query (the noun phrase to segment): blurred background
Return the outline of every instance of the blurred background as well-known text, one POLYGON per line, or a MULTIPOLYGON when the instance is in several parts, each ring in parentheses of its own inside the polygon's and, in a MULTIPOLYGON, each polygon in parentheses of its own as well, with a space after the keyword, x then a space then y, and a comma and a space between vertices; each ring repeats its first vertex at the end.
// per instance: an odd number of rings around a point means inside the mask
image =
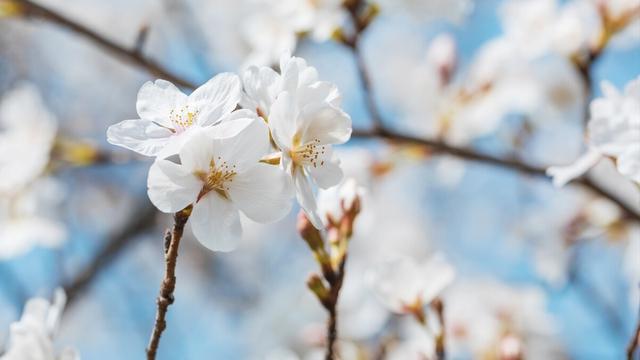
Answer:
MULTIPOLYGON (((270 14, 251 1, 211 0, 110 1, 80 0, 37 0, 39 4, 87 28, 133 55, 124 56, 44 15, 0 14, 0 100, 5 108, 0 115, 17 114, 50 119, 47 130, 33 124, 33 140, 20 147, 3 146, 0 135, 0 166, 13 156, 46 156, 44 172, 21 201, 25 216, 17 227, 10 214, 9 195, 4 194, 0 233, 0 350, 8 338, 10 324, 20 317, 25 301, 34 296, 49 298, 56 287, 63 286, 70 297, 56 344, 76 347, 83 359, 141 359, 155 316, 155 300, 163 273, 163 230, 172 220, 153 209, 146 195, 146 175, 152 161, 106 143, 105 128, 121 120, 136 118, 136 92, 144 82, 161 76, 140 65, 140 59, 150 59, 177 76, 198 85, 221 71, 239 71, 249 63, 272 60, 258 48, 246 19, 270 14)), ((580 185, 555 189, 549 179, 412 146, 355 137, 337 150, 347 174, 368 188, 352 242, 340 311, 340 335, 345 359, 374 358, 386 346, 389 355, 416 331, 404 318, 389 313, 366 286, 366 271, 392 252, 421 258, 440 251, 456 269, 457 277, 444 296, 450 327, 449 356, 453 359, 508 359, 498 351, 507 333, 520 340, 526 359, 621 359, 637 321, 640 272, 640 227, 619 206, 580 185)), ((607 80, 619 88, 640 74, 640 27, 630 28, 624 38, 611 41, 584 76, 562 52, 535 49, 551 35, 544 23, 530 27, 539 31, 535 40, 511 30, 517 20, 505 8, 518 0, 416 1, 381 2, 380 12, 360 37, 360 47, 385 125, 402 133, 438 139, 479 152, 542 167, 572 163, 584 150, 584 126, 588 96, 600 96, 600 81, 607 80), (460 111, 459 120, 444 124, 440 110, 458 89, 481 83, 486 76, 496 80, 490 94, 460 111), (446 86, 433 84, 442 74, 432 67, 442 56, 449 67, 446 86), (501 42, 520 35, 521 51, 508 52, 501 42)), ((325 312, 305 287, 305 279, 317 266, 295 229, 295 210, 286 219, 270 226, 243 222, 245 232, 240 248, 229 254, 209 252, 187 230, 179 258, 176 303, 170 309, 158 359, 315 359, 321 351, 325 312)), ((353 119, 354 129, 370 129, 371 123, 353 52, 338 41, 301 37, 294 52, 316 67, 322 79, 335 82, 343 94, 343 106, 353 119)), ((636 212, 640 212, 640 190, 616 172, 612 162, 603 161, 592 171, 594 181, 636 212)), ((8 183, 26 169, 7 167, 0 175, 8 183)), ((3 120, 0 131, 12 125, 3 120)))

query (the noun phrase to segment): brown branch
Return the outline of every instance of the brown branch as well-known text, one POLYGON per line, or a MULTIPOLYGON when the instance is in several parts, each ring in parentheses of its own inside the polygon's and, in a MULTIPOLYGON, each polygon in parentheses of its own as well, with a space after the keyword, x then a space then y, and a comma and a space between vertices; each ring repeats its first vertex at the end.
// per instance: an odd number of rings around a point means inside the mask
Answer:
POLYGON ((640 319, 639 319, 635 329, 631 338, 629 341, 627 348, 627 360, 632 360, 635 352, 640 342, 640 319))
MULTIPOLYGON (((491 165, 509 170, 514 170, 527 175, 536 176, 541 178, 550 179, 546 174, 546 168, 542 167, 537 167, 515 159, 509 158, 503 158, 477 152, 471 149, 450 145, 442 141, 426 139, 409 135, 402 134, 386 129, 378 130, 354 130, 352 136, 356 138, 369 139, 382 139, 393 143, 419 145, 427 147, 437 153, 443 153, 467 160, 491 165)), ((594 182, 590 177, 581 177, 571 182, 580 185, 588 189, 594 193, 610 200, 623 210, 627 218, 640 222, 640 215, 630 206, 610 192, 594 182)))
POLYGON ((63 15, 53 10, 28 0, 14 0, 20 7, 21 13, 30 18, 35 18, 47 21, 58 25, 68 30, 78 34, 96 44, 103 49, 121 60, 134 65, 146 71, 155 76, 169 81, 179 86, 187 88, 196 88, 195 84, 173 73, 155 61, 144 56, 138 48, 128 49, 117 44, 94 31, 63 15))
POLYGON ((360 45, 361 36, 368 26, 371 20, 370 16, 361 16, 362 8, 366 6, 366 2, 359 0, 345 3, 345 7, 349 15, 355 31, 352 37, 348 37, 342 36, 339 40, 351 50, 355 59, 356 66, 361 84, 364 101, 370 115, 375 130, 383 128, 383 122, 382 117, 378 109, 377 103, 374 97, 372 82, 360 45))
POLYGON ((151 360, 155 359, 162 333, 166 328, 166 315, 168 308, 174 301, 173 295, 176 284, 176 277, 175 272, 177 261, 179 245, 182 238, 184 228, 191 213, 192 207, 191 205, 186 208, 178 212, 174 216, 174 224, 172 230, 165 237, 165 274, 162 282, 157 300, 157 310, 155 322, 146 352, 147 352, 147 359, 151 360))
POLYGON ((63 287, 67 295, 69 305, 75 302, 78 298, 88 287, 99 274, 110 265, 113 261, 128 245, 132 244, 131 240, 142 234, 150 228, 154 222, 156 211, 152 206, 147 206, 137 212, 136 216, 132 216, 133 221, 111 239, 104 248, 100 250, 86 268, 81 271, 70 281, 63 287))
POLYGON ((436 358, 439 360, 444 360, 446 357, 446 327, 444 313, 444 303, 440 298, 436 298, 431 304, 432 309, 434 310, 437 316, 440 327, 440 330, 435 339, 435 344, 436 358))

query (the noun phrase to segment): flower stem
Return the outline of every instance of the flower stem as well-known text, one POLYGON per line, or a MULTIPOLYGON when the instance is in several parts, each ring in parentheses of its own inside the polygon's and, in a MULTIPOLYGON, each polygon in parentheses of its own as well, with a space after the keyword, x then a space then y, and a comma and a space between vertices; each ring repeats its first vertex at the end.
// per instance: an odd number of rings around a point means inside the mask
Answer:
POLYGON ((446 357, 446 349, 445 336, 446 332, 444 314, 444 304, 441 299, 437 298, 432 302, 431 306, 435 312, 439 321, 440 329, 439 333, 436 335, 435 342, 436 358, 439 360, 444 360, 446 357))
POLYGON ((165 234, 165 274, 162 282, 157 300, 157 310, 155 322, 146 352, 148 360, 155 359, 162 333, 166 328, 167 324, 165 319, 168 308, 174 301, 173 293, 175 289, 176 281, 175 271, 177 262, 178 251, 184 228, 191 213, 192 207, 191 205, 174 214, 174 224, 172 229, 165 234))

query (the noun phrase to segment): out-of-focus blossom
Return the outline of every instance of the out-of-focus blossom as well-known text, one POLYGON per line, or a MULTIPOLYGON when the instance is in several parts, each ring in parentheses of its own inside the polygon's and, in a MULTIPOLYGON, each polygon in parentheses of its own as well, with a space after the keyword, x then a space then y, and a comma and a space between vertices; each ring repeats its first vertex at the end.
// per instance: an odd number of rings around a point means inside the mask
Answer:
POLYGON ((67 234, 64 224, 55 219, 55 215, 64 195, 64 191, 61 184, 52 178, 43 178, 34 182, 28 187, 17 193, 8 196, 0 197, 0 260, 11 258, 22 255, 37 246, 52 248, 58 247, 65 241, 67 234))
POLYGON ((291 190, 289 178, 279 167, 258 162, 269 150, 269 138, 267 126, 252 113, 245 110, 235 112, 237 119, 194 133, 179 151, 180 164, 159 157, 150 168, 148 180, 148 195, 154 205, 160 210, 167 213, 175 213, 193 203, 193 209, 190 221, 194 235, 204 245, 213 251, 229 251, 234 249, 241 234, 239 210, 256 222, 271 222, 279 220, 289 212, 291 205, 291 190))
POLYGON ((609 157, 615 160, 618 171, 623 175, 633 181, 640 183, 640 131, 640 77, 630 82, 625 88, 624 92, 620 93, 614 86, 607 82, 602 83, 603 96, 592 101, 590 109, 591 115, 588 126, 588 151, 571 165, 562 167, 551 167, 546 172, 553 177, 554 185, 561 186, 582 175, 604 157, 609 157))
POLYGON ((315 40, 320 41, 328 40, 337 28, 341 27, 346 18, 346 12, 342 5, 342 0, 257 0, 249 3, 250 10, 247 18, 243 23, 243 35, 251 50, 245 62, 248 65, 270 65, 276 62, 283 52, 295 49, 298 38, 301 34, 310 33, 315 40))
POLYGON ((349 140, 351 133, 351 117, 339 108, 339 94, 333 84, 319 81, 316 69, 307 65, 303 59, 285 55, 281 60, 281 76, 275 74, 266 69, 249 69, 245 77, 245 90, 249 98, 242 103, 250 109, 254 110, 268 122, 274 142, 280 151, 280 164, 292 178, 298 201, 313 224, 320 229, 323 225, 322 220, 317 213, 317 205, 313 194, 312 183, 325 189, 338 184, 342 179, 343 174, 338 160, 333 157, 331 145, 344 143, 349 140))
POLYGON ((442 18, 456 23, 461 21, 473 9, 473 0, 378 0, 384 14, 388 11, 411 16, 418 20, 431 19, 438 19, 442 18))
POLYGON ((516 46, 521 53, 527 57, 532 58, 540 56, 550 52, 558 52, 567 56, 574 55, 579 51, 586 50, 595 45, 598 38, 601 25, 599 16, 595 7, 585 1, 573 1, 561 6, 556 0, 521 0, 506 2, 501 10, 501 18, 506 39, 516 46))
POLYGON ((420 264, 410 257, 394 259, 381 264, 370 272, 368 281, 372 288, 383 303, 392 311, 398 313, 410 313, 428 304, 442 293, 444 289, 453 282, 455 275, 455 269, 438 253, 420 264))
POLYGON ((55 118, 46 108, 36 88, 28 84, 21 84, 5 95, 0 104, 0 174, 0 194, 6 194, 16 191, 30 183, 43 174, 49 162, 52 147, 54 143, 57 130, 57 123, 55 118))
POLYGON ((107 138, 110 143, 132 150, 146 156, 169 155, 176 154, 181 146, 195 128, 212 126, 229 118, 239 102, 241 94, 241 83, 237 75, 229 73, 223 73, 214 77, 187 96, 171 83, 162 79, 145 83, 139 91, 136 106, 140 119, 126 120, 109 127, 107 131, 107 138))
POLYGON ((63 193, 61 185, 52 179, 42 177, 50 161, 50 156, 57 132, 57 121, 43 103, 36 88, 28 84, 22 84, 5 95, 0 106, 0 171, 2 175, 0 179, 0 260, 22 255, 38 245, 46 247, 58 247, 66 237, 66 231, 63 225, 51 216, 62 199, 63 193))
POLYGON ((628 281, 629 291, 629 303, 632 309, 637 309, 638 302, 640 301, 640 257, 637 255, 640 254, 640 229, 638 226, 634 226, 630 231, 628 244, 626 246, 623 265, 623 270, 628 281))
POLYGON ((11 324, 10 333, 10 338, 6 353, 0 359, 5 360, 79 360, 80 358, 76 351, 71 348, 66 348, 61 351, 57 351, 54 345, 54 341, 66 301, 66 295, 62 289, 57 289, 52 303, 45 299, 39 298, 30 299, 26 304, 21 319, 17 322, 11 324))
POLYGON ((342 207, 349 209, 352 205, 356 198, 361 198, 367 192, 363 187, 358 185, 354 178, 346 178, 340 185, 332 187, 328 189, 319 191, 317 201, 318 209, 318 213, 325 222, 327 215, 334 219, 340 219, 343 214, 342 207))
POLYGON ((387 360, 419 360, 432 359, 436 358, 436 354, 434 333, 425 329, 424 324, 418 323, 412 320, 401 323, 401 327, 398 341, 387 346, 386 351, 389 354, 384 358, 387 360))
POLYGON ((451 287, 444 298, 448 351, 454 357, 458 354, 471 354, 473 358, 495 358, 499 359, 528 358, 561 359, 565 358, 558 343, 554 339, 556 329, 552 319, 545 309, 546 303, 545 295, 540 289, 529 287, 511 287, 493 281, 473 280, 458 283, 451 287), (505 357, 515 353, 520 356, 505 357))

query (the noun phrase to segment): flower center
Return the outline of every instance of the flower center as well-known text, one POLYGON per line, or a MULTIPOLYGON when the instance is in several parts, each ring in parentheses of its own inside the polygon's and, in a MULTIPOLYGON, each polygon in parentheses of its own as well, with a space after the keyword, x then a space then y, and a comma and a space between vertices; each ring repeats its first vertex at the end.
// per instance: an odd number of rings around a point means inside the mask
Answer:
POLYGON ((211 191, 215 191, 224 198, 228 198, 229 185, 237 173, 236 170, 236 165, 231 165, 221 159, 221 156, 216 159, 211 159, 208 172, 202 171, 196 172, 196 176, 203 182, 203 186, 197 198, 197 202, 204 196, 211 191))
POLYGON ((302 166, 312 166, 315 168, 319 166, 324 166, 325 145, 320 145, 320 141, 317 139, 315 139, 302 145, 294 145, 293 149, 290 152, 290 156, 293 160, 294 164, 302 166))
POLYGON ((200 111, 190 109, 189 105, 186 105, 180 108, 170 110, 169 118, 171 122, 176 133, 180 133, 184 131, 188 128, 192 126, 200 111))

